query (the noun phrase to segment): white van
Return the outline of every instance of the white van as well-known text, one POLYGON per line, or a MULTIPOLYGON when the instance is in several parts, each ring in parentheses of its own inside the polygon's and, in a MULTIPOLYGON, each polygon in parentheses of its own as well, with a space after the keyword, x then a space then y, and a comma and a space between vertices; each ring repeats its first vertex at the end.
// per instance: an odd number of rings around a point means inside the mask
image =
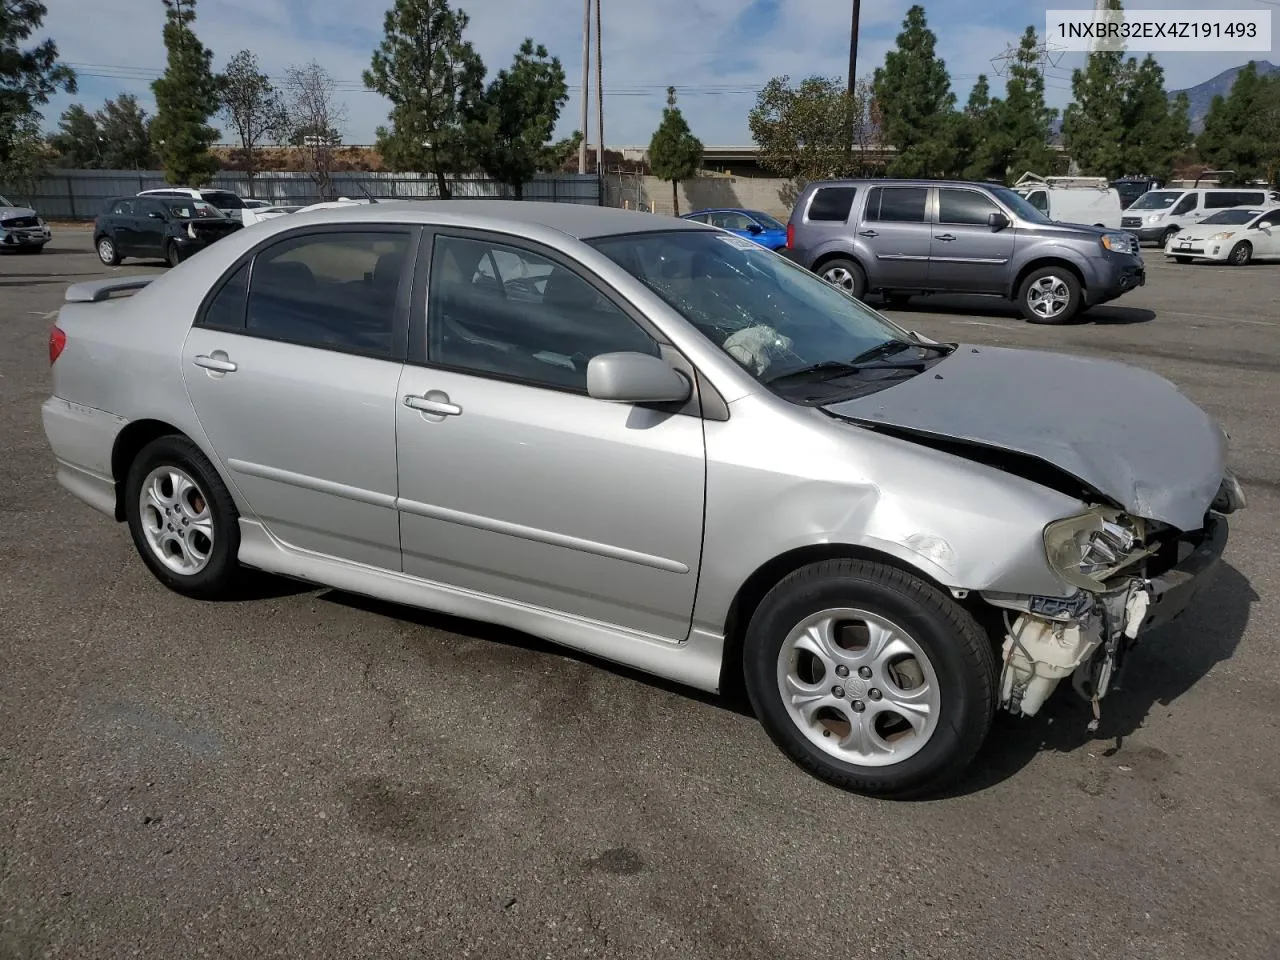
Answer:
POLYGON ((1116 230, 1121 228, 1122 202, 1119 192, 1110 186, 1106 178, 1080 177, 1042 177, 1027 173, 1012 188, 1024 197, 1028 202, 1054 221, 1096 226, 1116 230))
POLYGON ((1165 188, 1148 191, 1125 210, 1121 225, 1122 229, 1138 235, 1140 242, 1153 242, 1162 247, 1167 247, 1169 240, 1182 229, 1197 224, 1206 217, 1218 211, 1235 207, 1261 207, 1280 202, 1280 192, 1264 187, 1248 187, 1232 188, 1212 187, 1208 188, 1165 188))

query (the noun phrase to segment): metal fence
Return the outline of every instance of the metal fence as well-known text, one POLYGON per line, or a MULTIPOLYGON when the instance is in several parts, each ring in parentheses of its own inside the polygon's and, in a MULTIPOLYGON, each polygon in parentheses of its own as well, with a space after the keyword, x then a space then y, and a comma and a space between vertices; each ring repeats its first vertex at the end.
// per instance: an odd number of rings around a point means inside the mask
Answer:
MULTIPOLYGON (((0 192, 13 202, 31 206, 47 219, 93 219, 108 199, 169 186, 161 171, 71 170, 49 171, 30 188, 7 188, 0 183, 0 192)), ((333 196, 363 198, 367 195, 379 199, 434 199, 440 196, 436 179, 415 174, 343 171, 331 174, 333 196)), ((539 174, 523 187, 523 198, 533 200, 598 205, 602 203, 599 179, 593 174, 539 174)), ((270 171, 254 175, 252 196, 276 203, 302 205, 324 200, 313 180, 306 173, 270 171)), ((501 198, 514 196, 510 187, 483 176, 464 175, 445 178, 453 198, 501 198)), ((248 177, 242 172, 228 171, 218 174, 207 187, 229 190, 245 198, 250 195, 248 177)))

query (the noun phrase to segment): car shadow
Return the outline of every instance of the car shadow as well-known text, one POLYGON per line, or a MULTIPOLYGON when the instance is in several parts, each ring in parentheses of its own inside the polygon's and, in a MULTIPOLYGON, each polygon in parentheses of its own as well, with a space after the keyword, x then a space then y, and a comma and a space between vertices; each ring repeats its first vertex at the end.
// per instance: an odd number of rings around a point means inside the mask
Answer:
POLYGON ((728 711, 750 717, 754 715, 744 695, 709 693, 527 634, 515 629, 408 606, 335 589, 327 589, 319 595, 321 599, 353 609, 410 623, 425 628, 528 652, 565 658, 606 671, 630 681, 636 682, 698 702, 720 707, 728 711))
MULTIPOLYGON (((984 297, 960 297, 949 295, 945 297, 914 296, 905 307, 892 306, 883 301, 876 304, 877 308, 891 317, 903 313, 944 316, 995 317, 1025 322, 1019 309, 1005 301, 984 297)), ((1158 315, 1153 311, 1145 308, 1125 307, 1107 303, 1083 311, 1063 326, 1094 325, 1127 325, 1151 322, 1158 315)))
POLYGON ((1101 721, 1095 734, 1086 729, 1093 712, 1091 706, 1074 692, 1069 679, 1064 679, 1037 716, 1024 719, 1000 712, 983 749, 959 782, 944 792, 924 799, 937 800, 981 792, 1015 775, 1038 754, 1046 751, 1070 753, 1092 745, 1107 757, 1124 753, 1126 739, 1138 731, 1156 708, 1170 706, 1211 671, 1215 665, 1232 657, 1248 625, 1252 604, 1260 599, 1247 578, 1231 565, 1224 563, 1216 578, 1190 609, 1179 619, 1143 638, 1130 654, 1121 677, 1121 685, 1101 701, 1101 721))

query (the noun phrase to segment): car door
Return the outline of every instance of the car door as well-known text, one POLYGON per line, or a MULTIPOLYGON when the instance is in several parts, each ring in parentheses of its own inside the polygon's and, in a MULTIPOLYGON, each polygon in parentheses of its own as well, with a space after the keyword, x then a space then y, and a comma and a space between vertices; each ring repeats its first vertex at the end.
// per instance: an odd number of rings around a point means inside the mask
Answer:
POLYGON ((983 191, 961 187, 939 187, 936 218, 932 226, 929 268, 929 287, 940 290, 989 294, 1000 293, 1009 285, 1008 265, 1013 255, 1016 242, 1016 228, 1011 225, 997 230, 988 223, 991 214, 1007 214, 983 191))
POLYGON ((1255 222, 1254 228, 1250 233, 1250 241, 1253 245, 1255 258, 1270 259, 1280 259, 1280 209, 1271 211, 1255 222))
POLYGON ((117 252, 121 256, 135 256, 137 246, 135 222, 135 208, 137 201, 130 199, 120 199, 113 204, 107 216, 107 225, 114 240, 117 252))
POLYGON ((599 401, 586 394, 586 364, 593 355, 616 351, 663 352, 643 322, 564 256, 515 238, 462 232, 437 234, 417 270, 430 276, 429 291, 414 294, 409 356, 398 391, 397 424, 401 534, 405 573, 577 618, 618 625, 672 642, 688 634, 701 556, 706 454, 699 415, 599 401))
POLYGON ((932 235, 932 228, 929 220, 930 188, 926 186, 874 187, 869 194, 862 219, 857 228, 857 236, 873 254, 866 266, 870 288, 924 289, 927 285, 932 235))
POLYGON ((135 207, 138 215, 134 218, 135 228, 135 256, 156 257, 163 256, 165 252, 166 229, 170 218, 168 210, 164 202, 156 198, 145 197, 137 199, 135 207))
POLYGON ((182 367, 190 401, 225 471, 270 533, 290 546, 387 569, 400 570, 399 527, 396 509, 396 391, 403 359, 404 328, 418 228, 361 224, 357 227, 310 227, 274 240, 228 274, 189 333, 183 348, 182 367))

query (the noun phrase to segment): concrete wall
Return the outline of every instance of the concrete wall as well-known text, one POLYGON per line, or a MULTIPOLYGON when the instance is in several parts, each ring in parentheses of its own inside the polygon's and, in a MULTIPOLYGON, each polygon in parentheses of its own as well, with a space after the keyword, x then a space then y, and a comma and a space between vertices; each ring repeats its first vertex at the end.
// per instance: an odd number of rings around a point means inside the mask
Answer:
MULTIPOLYGON (((701 208, 720 207, 758 209, 786 221, 791 210, 778 196, 789 181, 772 178, 746 178, 703 176, 679 183, 679 213, 684 214, 701 208)), ((654 213, 669 215, 673 213, 672 187, 670 183, 651 176, 609 174, 605 179, 605 203, 610 206, 649 209, 652 203, 654 213)))

